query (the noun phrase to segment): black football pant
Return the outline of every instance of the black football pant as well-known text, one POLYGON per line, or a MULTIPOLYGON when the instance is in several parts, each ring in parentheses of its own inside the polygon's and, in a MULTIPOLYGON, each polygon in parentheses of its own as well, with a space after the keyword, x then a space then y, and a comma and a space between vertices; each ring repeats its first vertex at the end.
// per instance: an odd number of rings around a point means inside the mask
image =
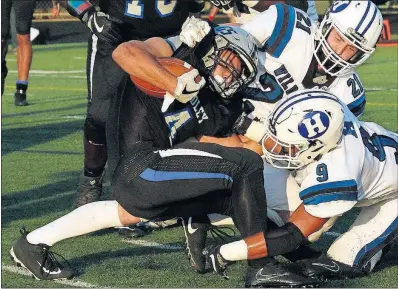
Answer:
POLYGON ((88 43, 86 72, 88 93, 88 99, 86 119, 84 125, 84 150, 85 156, 84 161, 85 175, 95 177, 101 175, 104 169, 107 159, 106 132, 106 127, 111 99, 116 97, 119 86, 126 74, 112 59, 112 52, 118 46, 101 40, 96 36, 91 34, 88 43))
POLYGON ((198 217, 211 213, 218 213, 231 216, 236 226, 242 235, 246 236, 266 230, 266 202, 263 181, 263 161, 255 152, 240 148, 228 148, 214 144, 202 143, 184 143, 167 150, 156 150, 149 141, 135 145, 123 155, 112 178, 112 199, 118 201, 120 205, 132 215, 149 219, 168 219, 174 217, 198 217))

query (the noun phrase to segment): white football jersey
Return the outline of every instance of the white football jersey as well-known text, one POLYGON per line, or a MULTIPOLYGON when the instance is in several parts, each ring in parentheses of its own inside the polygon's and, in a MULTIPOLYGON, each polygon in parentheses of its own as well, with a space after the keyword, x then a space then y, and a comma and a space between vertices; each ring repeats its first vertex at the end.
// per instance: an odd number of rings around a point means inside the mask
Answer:
POLYGON ((312 215, 323 218, 341 215, 355 206, 368 206, 386 199, 398 198, 398 134, 388 131, 375 123, 359 121, 346 107, 345 123, 342 141, 337 148, 323 155, 321 159, 295 172, 295 178, 300 187, 300 197, 307 211, 312 215))
POLYGON ((313 34, 317 27, 307 14, 290 6, 278 3, 269 7, 269 9, 259 14, 249 22, 245 23, 241 27, 253 35, 260 49, 257 79, 246 91, 247 98, 251 100, 255 107, 254 116, 260 119, 265 119, 273 108, 276 102, 288 94, 303 88, 317 88, 327 87, 333 94, 338 95, 357 117, 362 113, 365 105, 365 93, 358 75, 354 72, 343 77, 334 77, 316 72, 318 65, 313 53, 314 47, 313 34))

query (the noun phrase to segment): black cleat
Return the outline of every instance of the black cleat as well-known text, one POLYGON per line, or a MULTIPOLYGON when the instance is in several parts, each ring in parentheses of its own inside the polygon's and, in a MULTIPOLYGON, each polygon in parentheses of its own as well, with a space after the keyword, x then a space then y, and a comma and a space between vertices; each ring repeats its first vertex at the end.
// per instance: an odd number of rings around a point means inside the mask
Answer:
POLYGON ((153 228, 146 226, 138 225, 139 223, 138 224, 132 225, 115 227, 118 231, 119 235, 123 236, 121 237, 132 238, 137 238, 145 236, 151 234, 153 230, 153 228))
POLYGON ((280 265, 275 261, 274 263, 268 264, 266 266, 259 268, 248 267, 246 275, 245 286, 247 288, 255 287, 270 288, 314 288, 319 286, 319 281, 315 279, 311 278, 306 278, 292 272, 280 265))
POLYGON ((160 230, 168 227, 172 227, 178 225, 178 218, 172 218, 174 219, 165 220, 163 221, 157 220, 152 221, 143 219, 143 221, 138 223, 134 225, 122 226, 116 227, 117 230, 118 228, 118 232, 121 236, 125 237, 134 238, 142 237, 150 234, 155 230, 160 230))
POLYGON ((29 105, 26 99, 26 93, 21 90, 20 91, 16 91, 14 95, 14 105, 17 106, 25 106, 29 105))
POLYGON ((206 264, 206 271, 213 271, 221 276, 226 279, 229 279, 228 275, 226 274, 226 270, 228 266, 232 264, 234 262, 224 259, 220 252, 220 247, 222 246, 218 245, 220 246, 211 246, 203 250, 203 254, 205 258, 206 264))
POLYGON ((74 275, 74 270, 65 267, 58 262, 54 255, 50 250, 50 246, 42 244, 34 245, 29 243, 26 238, 28 231, 27 233, 24 228, 21 231, 22 236, 16 241, 10 251, 11 257, 18 267, 24 267, 32 274, 35 279, 42 280, 71 279, 74 275))
POLYGON ((297 264, 300 268, 302 274, 309 277, 314 277, 322 281, 325 281, 335 279, 344 279, 360 277, 365 275, 365 272, 358 268, 350 266, 340 262, 333 260, 325 255, 323 255, 317 259, 298 261, 297 264))
POLYGON ((207 232, 209 229, 209 224, 203 223, 197 223, 192 221, 192 217, 187 218, 181 218, 184 231, 186 239, 186 253, 191 265, 197 272, 202 274, 206 272, 206 263, 205 258, 203 254, 203 250, 206 244, 207 232))
POLYGON ((97 177, 87 177, 83 175, 80 178, 80 180, 78 190, 78 194, 75 205, 75 208, 94 202, 99 201, 102 194, 102 185, 104 173, 101 176, 97 177))

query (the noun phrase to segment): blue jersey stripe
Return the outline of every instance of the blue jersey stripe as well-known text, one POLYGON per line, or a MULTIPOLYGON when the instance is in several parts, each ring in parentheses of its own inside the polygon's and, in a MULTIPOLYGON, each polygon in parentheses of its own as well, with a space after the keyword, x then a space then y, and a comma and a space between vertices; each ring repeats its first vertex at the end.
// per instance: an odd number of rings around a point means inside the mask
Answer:
POLYGON ((321 203, 325 203, 333 201, 357 201, 357 192, 335 192, 337 193, 332 193, 328 194, 318 195, 304 199, 303 202, 304 205, 317 205, 321 203))
POLYGON ((354 263, 356 265, 358 264, 362 256, 363 256, 378 245, 384 242, 388 237, 394 230, 398 229, 398 218, 396 218, 386 230, 378 237, 374 240, 368 244, 367 244, 360 250, 355 258, 354 263))
POLYGON ((366 10, 359 23, 355 29, 358 33, 359 31, 359 29, 363 23, 367 16, 371 5, 370 0, 368 0, 368 1, 367 5, 368 3, 366 10))
POLYGON ((348 107, 354 115, 358 117, 358 116, 362 114, 365 108, 366 99, 366 95, 364 92, 363 95, 358 98, 349 104, 348 103, 348 107))
POLYGON ((347 181, 342 181, 332 182, 316 185, 307 188, 303 190, 299 193, 300 199, 304 200, 305 199, 309 197, 311 197, 315 195, 319 195, 327 193, 344 192, 356 192, 357 190, 357 184, 355 180, 345 180, 347 181))
POLYGON ((277 48, 273 54, 273 56, 277 58, 280 57, 280 56, 286 47, 292 36, 295 25, 295 9, 292 7, 288 5, 287 4, 288 10, 288 25, 285 33, 283 36, 282 40, 277 48))
POLYGON ((378 10, 375 6, 373 15, 370 21, 363 31, 364 32, 360 33, 363 37, 364 36, 366 32, 367 32, 374 20, 376 16, 378 10))
POLYGON ((225 174, 218 173, 196 172, 171 171, 158 171, 148 168, 140 174, 141 178, 146 180, 155 182, 164 181, 178 180, 199 179, 225 179, 232 182, 233 180, 231 177, 225 174))
POLYGON ((267 48, 272 46, 275 42, 280 34, 281 28, 282 30, 282 25, 284 21, 285 15, 284 17, 284 12, 283 5, 279 3, 275 5, 277 10, 277 18, 276 23, 271 36, 266 42, 264 46, 267 48))

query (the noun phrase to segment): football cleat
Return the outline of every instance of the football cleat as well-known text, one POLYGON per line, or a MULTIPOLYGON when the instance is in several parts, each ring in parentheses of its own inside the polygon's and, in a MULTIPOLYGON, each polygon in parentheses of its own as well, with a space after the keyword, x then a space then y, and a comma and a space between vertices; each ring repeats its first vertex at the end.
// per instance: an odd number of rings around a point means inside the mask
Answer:
POLYGON ((27 100, 26 99, 26 93, 21 90, 20 91, 16 91, 14 95, 14 105, 17 106, 27 106, 28 104, 27 100))
POLYGON ((272 263, 267 265, 260 268, 254 268, 249 266, 247 270, 245 284, 246 288, 256 287, 271 288, 314 288, 319 286, 319 281, 315 279, 311 278, 306 278, 294 273, 280 265, 275 261, 272 263))
POLYGON ((138 226, 139 222, 138 224, 125 226, 121 226, 115 227, 118 231, 119 235, 120 235, 127 238, 137 238, 145 236, 151 234, 153 230, 152 228, 145 226, 138 226))
POLYGON ((207 232, 209 229, 209 224, 193 222, 193 217, 187 218, 181 218, 185 236, 186 240, 186 253, 191 265, 197 272, 202 274, 206 272, 206 265, 205 258, 203 254, 203 250, 206 244, 207 232))
POLYGON ((117 227, 116 228, 121 236, 133 238, 143 237, 143 236, 151 234, 154 230, 159 230, 163 229, 167 227, 170 227, 178 225, 178 218, 174 218, 172 219, 161 221, 152 221, 144 219, 140 222, 134 225, 123 226, 117 227))
POLYGON ((222 246, 218 245, 220 246, 211 246, 203 250, 203 254, 205 258, 206 266, 206 271, 213 271, 221 276, 226 279, 229 279, 229 277, 226 273, 226 271, 227 267, 233 263, 232 261, 227 261, 229 260, 224 259, 220 252, 220 247, 222 246))
POLYGON ((71 268, 67 268, 60 264, 55 257, 53 252, 50 251, 50 246, 43 244, 34 245, 29 243, 26 238, 28 231, 27 233, 24 227, 20 231, 22 235, 14 244, 10 251, 11 258, 17 266, 25 268, 32 274, 35 279, 42 280, 71 279, 75 273, 71 268))
POLYGON ((360 277, 366 274, 365 272, 358 268, 350 266, 340 262, 334 260, 325 255, 323 255, 317 259, 314 259, 298 261, 297 264, 300 268, 302 274, 308 277, 314 277, 322 281, 325 281, 333 279, 344 279, 360 277))
POLYGON ((75 209, 86 204, 94 202, 99 201, 102 194, 102 183, 104 174, 100 175, 102 176, 96 177, 87 177, 83 175, 81 175, 78 189, 78 194, 75 205, 75 209))

